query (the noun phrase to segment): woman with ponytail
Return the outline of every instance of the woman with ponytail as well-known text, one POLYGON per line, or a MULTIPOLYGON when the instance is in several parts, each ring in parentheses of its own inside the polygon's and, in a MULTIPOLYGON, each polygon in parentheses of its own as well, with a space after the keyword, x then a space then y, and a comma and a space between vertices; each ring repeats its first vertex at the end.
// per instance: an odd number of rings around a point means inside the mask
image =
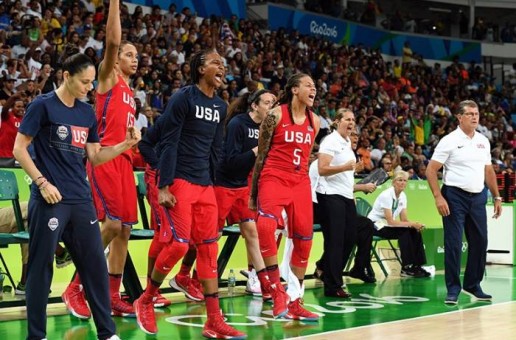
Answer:
POLYGON ((274 302, 273 317, 284 317, 297 320, 318 320, 319 316, 305 309, 302 305, 303 283, 312 244, 313 230, 313 214, 310 181, 308 174, 309 159, 320 124, 319 119, 310 109, 313 105, 316 94, 316 85, 308 74, 298 73, 289 78, 283 95, 279 98, 279 104, 267 116, 261 125, 258 146, 258 152, 253 175, 249 207, 257 212, 257 226, 261 253, 266 267, 265 273, 272 283, 270 289, 274 302), (283 223, 282 210, 286 211, 294 246, 290 268, 298 280, 293 288, 289 286, 288 297, 280 281, 275 234, 278 224, 283 223))
POLYGON ((259 127, 268 112, 272 107, 276 99, 274 95, 268 90, 260 90, 253 93, 247 93, 237 99, 229 106, 225 124, 225 132, 223 153, 215 177, 215 193, 217 198, 219 215, 218 226, 221 231, 227 221, 231 225, 238 222, 242 235, 245 239, 249 263, 249 273, 246 292, 258 296, 262 295, 263 299, 268 301, 271 297, 266 289, 268 285, 265 276, 260 274, 266 270, 259 248, 258 237, 255 220, 257 214, 248 208, 249 187, 251 182, 250 178, 258 150, 258 143, 259 127))

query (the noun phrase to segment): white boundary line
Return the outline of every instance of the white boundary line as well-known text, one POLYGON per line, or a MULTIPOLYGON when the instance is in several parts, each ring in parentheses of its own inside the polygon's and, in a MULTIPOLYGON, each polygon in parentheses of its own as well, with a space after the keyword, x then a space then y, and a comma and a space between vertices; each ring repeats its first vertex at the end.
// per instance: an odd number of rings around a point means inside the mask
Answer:
POLYGON ((482 308, 496 307, 508 304, 516 303, 516 301, 509 301, 500 303, 492 304, 464 309, 462 309, 446 312, 417 317, 399 320, 390 321, 361 326, 331 331, 315 334, 307 335, 291 338, 289 339, 304 339, 313 337, 324 336, 337 333, 341 333, 358 330, 360 329, 378 326, 382 325, 386 325, 424 319, 439 316, 450 314, 466 312, 469 311, 482 308))

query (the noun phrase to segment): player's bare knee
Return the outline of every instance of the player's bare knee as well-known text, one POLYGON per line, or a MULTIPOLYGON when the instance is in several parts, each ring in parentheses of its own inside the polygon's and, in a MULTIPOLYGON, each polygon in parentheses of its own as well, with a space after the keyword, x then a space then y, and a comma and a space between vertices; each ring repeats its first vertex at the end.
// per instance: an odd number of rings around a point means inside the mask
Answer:
POLYGON ((244 238, 245 239, 249 241, 258 240, 258 234, 256 226, 254 223, 242 223, 240 229, 241 233, 244 238))

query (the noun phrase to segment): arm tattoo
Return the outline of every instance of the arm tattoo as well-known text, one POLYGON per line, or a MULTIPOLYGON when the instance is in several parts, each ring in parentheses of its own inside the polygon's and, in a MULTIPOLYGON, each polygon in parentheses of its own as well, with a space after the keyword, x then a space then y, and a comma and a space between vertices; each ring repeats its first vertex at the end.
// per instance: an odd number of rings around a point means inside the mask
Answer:
POLYGON ((254 168, 252 179, 251 198, 256 202, 257 198, 258 190, 257 186, 259 177, 261 172, 263 168, 264 162, 268 153, 269 152, 275 128, 277 124, 277 117, 271 110, 265 119, 262 123, 260 127, 259 139, 258 144, 258 152, 254 168))

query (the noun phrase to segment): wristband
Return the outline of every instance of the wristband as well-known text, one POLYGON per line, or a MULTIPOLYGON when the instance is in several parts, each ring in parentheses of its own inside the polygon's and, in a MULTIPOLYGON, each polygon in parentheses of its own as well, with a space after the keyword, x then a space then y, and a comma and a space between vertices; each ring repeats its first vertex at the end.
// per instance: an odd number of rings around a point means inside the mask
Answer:
POLYGON ((38 188, 41 188, 42 185, 47 182, 47 179, 45 178, 40 182, 42 183, 36 184, 38 188))
POLYGON ((497 201, 502 201, 503 200, 502 197, 498 196, 492 198, 494 199, 492 200, 497 201))

